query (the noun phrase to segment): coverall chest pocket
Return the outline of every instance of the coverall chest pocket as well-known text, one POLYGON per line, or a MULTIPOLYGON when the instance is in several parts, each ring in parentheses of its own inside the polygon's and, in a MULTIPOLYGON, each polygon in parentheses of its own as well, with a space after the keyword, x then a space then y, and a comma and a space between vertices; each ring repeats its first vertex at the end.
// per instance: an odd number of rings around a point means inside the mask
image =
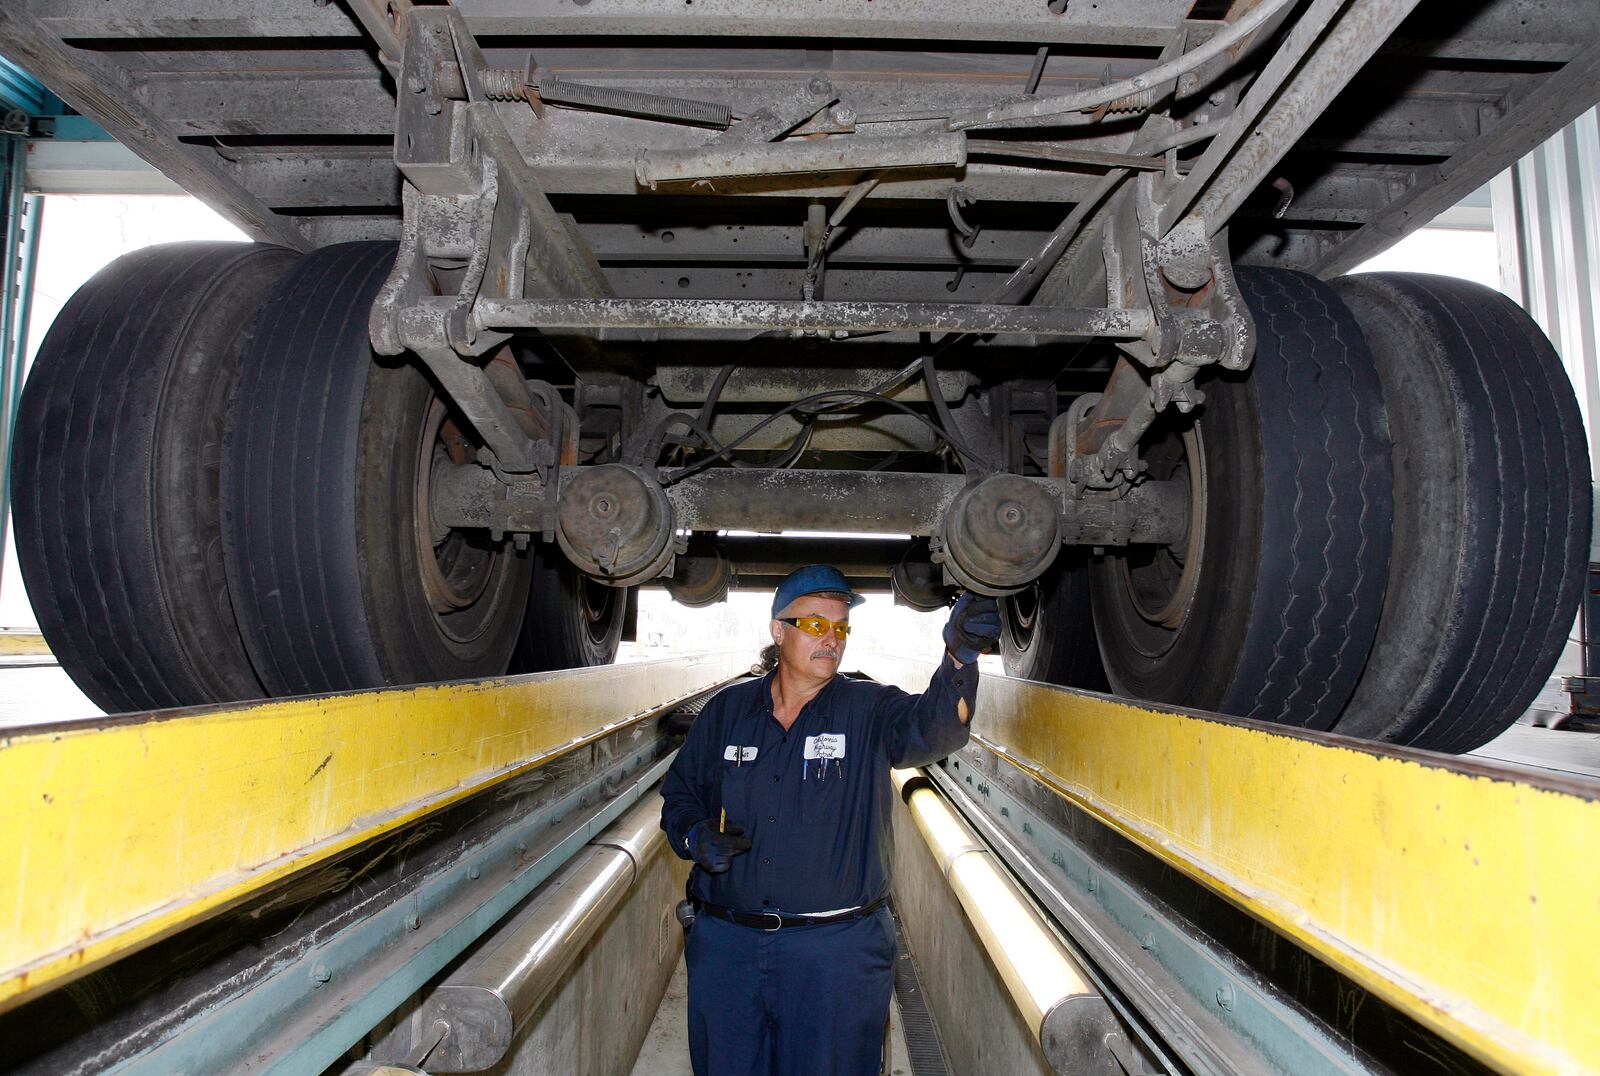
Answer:
POLYGON ((744 826, 748 833, 752 820, 750 816, 750 795, 752 766, 724 762, 721 773, 720 808, 726 811, 728 821, 744 826))
POLYGON ((853 760, 849 757, 847 737, 841 733, 826 733, 806 738, 802 770, 801 803, 801 820, 810 824, 829 824, 837 821, 841 812, 848 767, 853 760))

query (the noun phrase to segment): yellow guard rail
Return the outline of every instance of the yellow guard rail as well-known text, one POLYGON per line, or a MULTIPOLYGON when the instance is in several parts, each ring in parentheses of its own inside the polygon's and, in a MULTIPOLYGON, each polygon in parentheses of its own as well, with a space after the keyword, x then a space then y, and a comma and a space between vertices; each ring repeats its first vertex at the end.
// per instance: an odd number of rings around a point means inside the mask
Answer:
MULTIPOLYGON (((1600 782, 1246 721, 1149 706, 1002 677, 984 677, 973 722, 974 741, 1323 959, 1366 988, 1497 1069, 1516 1073, 1600 1071, 1600 1026, 1592 1007, 1600 991, 1600 782)), ((865 671, 913 692, 925 686, 930 666, 889 658, 863 660, 865 671)))
POLYGON ((6 863, 0 874, 0 1010, 196 922, 299 870, 546 762, 748 669, 750 655, 729 653, 487 681, 344 694, 30 727, 0 732, 0 844, 6 863))

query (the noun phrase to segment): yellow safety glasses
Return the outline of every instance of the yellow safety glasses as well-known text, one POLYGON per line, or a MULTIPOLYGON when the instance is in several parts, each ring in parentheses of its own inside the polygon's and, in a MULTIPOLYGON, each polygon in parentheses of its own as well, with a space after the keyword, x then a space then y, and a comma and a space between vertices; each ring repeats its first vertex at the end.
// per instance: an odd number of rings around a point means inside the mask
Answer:
POLYGON ((850 626, 846 620, 836 622, 820 616, 806 616, 802 617, 777 618, 780 622, 789 624, 812 636, 823 637, 831 627, 836 638, 843 640, 850 634, 850 626))

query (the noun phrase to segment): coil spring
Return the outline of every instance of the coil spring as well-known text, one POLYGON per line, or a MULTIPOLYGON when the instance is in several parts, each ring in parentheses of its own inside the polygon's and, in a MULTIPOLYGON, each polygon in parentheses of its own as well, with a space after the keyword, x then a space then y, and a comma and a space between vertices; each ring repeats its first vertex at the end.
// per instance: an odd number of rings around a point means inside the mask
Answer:
POLYGON ((492 101, 528 100, 528 91, 524 71, 512 68, 486 68, 481 71, 480 78, 485 95, 492 101))
POLYGON ((1148 87, 1110 102, 1105 109, 1109 113, 1146 112, 1155 104, 1157 97, 1157 90, 1153 87, 1148 87))
MULTIPOLYGON (((572 82, 547 74, 538 81, 539 96, 546 102, 674 120, 726 129, 732 122, 732 111, 729 105, 673 97, 613 87, 572 82)), ((480 78, 485 96, 492 101, 528 100, 530 89, 525 71, 513 68, 486 68, 481 71, 480 78)))

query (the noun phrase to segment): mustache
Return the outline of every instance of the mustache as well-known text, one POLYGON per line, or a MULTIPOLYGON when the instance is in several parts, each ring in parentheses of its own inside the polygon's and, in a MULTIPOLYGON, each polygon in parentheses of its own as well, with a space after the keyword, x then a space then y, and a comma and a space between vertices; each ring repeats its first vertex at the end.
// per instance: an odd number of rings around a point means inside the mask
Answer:
POLYGON ((813 652, 812 659, 822 658, 826 658, 837 661, 840 657, 840 650, 833 648, 823 648, 813 652))

